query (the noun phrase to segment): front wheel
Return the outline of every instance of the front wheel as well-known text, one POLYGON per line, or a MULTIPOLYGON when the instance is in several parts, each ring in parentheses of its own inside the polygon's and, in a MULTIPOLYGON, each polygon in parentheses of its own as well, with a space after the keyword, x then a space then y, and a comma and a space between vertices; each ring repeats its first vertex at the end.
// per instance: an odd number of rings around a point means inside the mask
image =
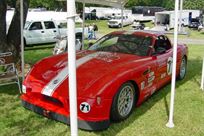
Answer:
POLYGON ((178 78, 180 80, 184 79, 185 75, 186 75, 187 63, 186 57, 183 57, 181 62, 180 67, 178 78))
POLYGON ((114 97, 111 110, 111 120, 116 121, 121 121, 127 118, 131 113, 133 109, 135 102, 135 89, 132 83, 128 82, 125 83, 120 87, 118 91, 114 97))

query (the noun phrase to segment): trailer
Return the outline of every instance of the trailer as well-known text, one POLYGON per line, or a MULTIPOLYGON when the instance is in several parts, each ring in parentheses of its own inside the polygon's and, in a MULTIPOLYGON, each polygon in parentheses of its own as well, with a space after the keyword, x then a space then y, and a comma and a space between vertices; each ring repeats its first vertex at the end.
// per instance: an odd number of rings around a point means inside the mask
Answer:
POLYGON ((164 11, 165 9, 161 7, 151 6, 136 6, 132 7, 132 18, 133 18, 135 22, 149 21, 153 21, 155 18, 155 13, 158 12, 164 11))
MULTIPOLYGON (((164 11, 162 12, 156 12, 155 15, 155 24, 156 28, 160 28, 162 27, 167 30, 174 28, 175 14, 174 16, 175 12, 173 11, 164 11)), ((191 22, 192 18, 196 18, 200 16, 200 11, 198 10, 183 10, 181 14, 181 25, 184 26, 188 26, 191 22)))
MULTIPOLYGON (((95 15, 97 19, 109 19, 113 16, 120 15, 121 13, 121 9, 117 8, 101 7, 85 7, 85 14, 90 15, 88 16, 93 15, 95 15)), ((131 16, 132 12, 131 10, 125 9, 124 8, 123 13, 126 15, 131 16)))

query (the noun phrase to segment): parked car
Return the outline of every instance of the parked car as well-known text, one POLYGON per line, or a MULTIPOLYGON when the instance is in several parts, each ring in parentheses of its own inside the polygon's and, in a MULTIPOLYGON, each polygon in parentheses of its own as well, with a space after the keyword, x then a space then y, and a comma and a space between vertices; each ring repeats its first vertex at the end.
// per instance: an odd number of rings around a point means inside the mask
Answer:
POLYGON ((190 21, 192 22, 190 22, 188 27, 191 28, 199 30, 198 29, 198 28, 201 24, 199 19, 197 18, 195 18, 190 21))
MULTIPOLYGON (((121 28, 122 26, 122 16, 114 16, 112 19, 108 20, 108 24, 109 28, 116 27, 121 28)), ((123 26, 126 26, 132 24, 133 22, 131 18, 127 16, 123 16, 123 26)))
MULTIPOLYGON (((77 98, 78 124, 79 128, 87 130, 102 130, 108 128, 110 124, 110 121, 120 121, 126 119, 130 115, 134 108, 139 105, 155 92, 165 85, 169 83, 171 79, 172 69, 172 64, 173 46, 168 38, 164 35, 158 32, 144 31, 117 31, 104 36, 100 39, 87 50, 83 50, 76 53, 77 57, 76 63, 77 69, 77 98)), ((70 109, 69 105, 68 82, 68 74, 67 53, 48 57, 40 61, 36 64, 34 66, 26 77, 23 83, 23 94, 21 95, 22 105, 26 108, 44 116, 64 123, 69 124, 70 109)), ((186 72, 188 49, 185 44, 178 44, 176 77, 182 80, 185 76, 186 72)))
POLYGON ((203 31, 204 33, 204 26, 202 25, 201 24, 198 28, 198 31, 203 31))
MULTIPOLYGON (((59 26, 53 21, 27 21, 24 28, 24 39, 25 45, 46 44, 44 43, 53 43, 57 41, 56 37, 58 36, 62 36, 62 37, 67 35, 67 28, 62 28, 64 27, 59 26)), ((76 35, 77 39, 82 39, 82 28, 76 28, 76 35)))
POLYGON ((144 30, 145 26, 145 24, 144 23, 136 22, 134 21, 132 25, 132 28, 135 30, 144 30))

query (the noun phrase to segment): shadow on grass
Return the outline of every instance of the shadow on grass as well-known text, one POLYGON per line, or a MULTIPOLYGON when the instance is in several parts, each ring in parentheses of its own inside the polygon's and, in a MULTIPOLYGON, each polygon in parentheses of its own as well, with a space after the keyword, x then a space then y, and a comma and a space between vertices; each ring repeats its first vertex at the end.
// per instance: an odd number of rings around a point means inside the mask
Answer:
POLYGON ((25 47, 25 51, 34 50, 47 49, 53 48, 55 45, 53 44, 44 44, 46 45, 41 45, 29 46, 25 47))
POLYGON ((20 95, 20 93, 18 89, 18 85, 14 83, 14 84, 7 85, 1 86, 0 87, 0 94, 4 94, 3 93, 5 94, 12 95, 20 95))
MULTIPOLYGON (((124 121, 123 121, 119 123, 112 123, 108 129, 104 131, 98 132, 94 132, 98 135, 104 136, 108 134, 110 135, 108 136, 113 136, 117 135, 121 131, 132 124, 134 122, 141 116, 144 114, 159 101, 162 99, 164 100, 164 104, 166 111, 167 118, 168 120, 169 112, 169 105, 167 101, 168 98, 166 97, 169 92, 170 94, 171 86, 169 83, 168 85, 162 88, 158 91, 156 92, 140 106, 135 109, 130 117, 124 121)), ((187 73, 185 79, 180 81, 177 81, 176 86, 178 87, 184 84, 190 80, 192 80, 198 83, 199 86, 199 82, 195 77, 198 75, 200 75, 200 73, 202 65, 202 59, 200 58, 198 58, 194 60, 188 60, 187 73)))

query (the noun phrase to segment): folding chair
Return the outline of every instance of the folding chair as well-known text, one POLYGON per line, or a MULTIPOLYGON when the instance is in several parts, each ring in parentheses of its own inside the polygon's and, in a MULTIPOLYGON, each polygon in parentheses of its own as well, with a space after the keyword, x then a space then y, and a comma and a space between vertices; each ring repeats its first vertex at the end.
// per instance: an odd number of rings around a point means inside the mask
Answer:
POLYGON ((18 85, 20 93, 21 93, 20 81, 19 80, 18 72, 15 66, 14 60, 12 52, 7 52, 5 53, 0 53, 0 86, 11 84, 17 83, 16 84, 18 85))

